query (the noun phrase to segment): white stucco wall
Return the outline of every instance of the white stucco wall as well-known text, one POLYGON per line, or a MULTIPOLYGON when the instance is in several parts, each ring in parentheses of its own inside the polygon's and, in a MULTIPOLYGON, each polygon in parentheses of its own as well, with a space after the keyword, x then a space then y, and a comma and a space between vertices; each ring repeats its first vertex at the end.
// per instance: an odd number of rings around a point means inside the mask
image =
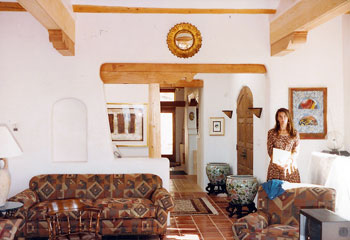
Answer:
MULTIPOLYGON (((350 86, 350 14, 346 14, 342 16, 343 43, 343 58, 344 84, 343 92, 344 96, 344 119, 350 119, 350 96, 349 92, 350 86)), ((346 121, 344 121, 344 147, 346 150, 350 152, 350 128, 346 121)))
MULTIPOLYGON (((319 86, 328 86, 329 124, 331 115, 335 126, 344 131, 343 89, 342 32, 340 17, 309 32, 308 43, 296 52, 282 58, 270 58, 269 41, 269 24, 267 15, 180 15, 82 14, 76 16, 76 57, 62 57, 52 46, 48 39, 48 32, 28 13, 18 13, 0 12, 0 123, 16 124, 19 130, 14 133, 24 152, 21 156, 9 160, 12 179, 11 196, 27 187, 30 178, 40 173, 57 172, 119 172, 124 170, 113 157, 107 117, 105 90, 99 76, 100 65, 106 62, 195 63, 257 63, 266 65, 268 73, 260 75, 199 74, 195 77, 204 80, 204 87, 201 92, 200 119, 200 151, 197 155, 202 157, 198 171, 201 186, 205 188, 207 181, 204 171, 207 162, 216 161, 226 161, 230 163, 235 174, 236 169, 235 146, 236 127, 235 114, 229 120, 221 111, 230 107, 235 111, 235 104, 241 85, 248 85, 253 93, 255 106, 264 108, 261 119, 254 118, 254 173, 261 181, 265 180, 267 164, 266 141, 266 132, 273 124, 271 116, 277 108, 288 105, 288 87, 319 86), (84 163, 53 163, 51 157, 51 112, 53 103, 59 99, 73 96, 85 103, 87 108, 88 128, 88 161, 84 163), (202 49, 194 57, 187 59, 177 58, 171 54, 166 45, 166 36, 170 28, 180 22, 191 22, 201 31, 203 39, 202 49), (226 124, 225 137, 209 137, 207 123, 210 116, 224 116, 226 124)), ((324 149, 324 140, 304 140, 302 146, 299 163, 301 173, 303 178, 311 151, 324 149)), ((140 96, 131 91, 127 93, 136 101, 140 96)))
MULTIPOLYGON (((336 130, 344 133, 344 105, 343 103, 344 95, 343 74, 342 27, 341 17, 338 17, 308 32, 307 43, 295 52, 283 57, 275 57, 271 58, 268 69, 271 86, 269 96, 271 117, 269 123, 271 129, 274 125, 274 115, 277 109, 281 107, 288 107, 288 87, 327 87, 328 94, 327 99, 328 113, 327 117, 328 127, 328 131, 336 130)), ((302 140, 300 153, 298 159, 298 166, 300 171, 302 183, 308 180, 309 163, 312 151, 318 151, 327 150, 325 140, 302 140)))
MULTIPOLYGON (((109 104, 115 103, 128 104, 148 104, 149 99, 148 98, 148 94, 149 88, 147 84, 104 84, 104 90, 106 105, 105 107, 107 108, 109 104)), ((136 146, 130 147, 123 147, 119 146, 116 150, 120 153, 122 157, 148 157, 149 152, 148 147, 140 147, 136 146)))
MULTIPOLYGON (((265 102, 265 95, 266 79, 265 74, 200 74, 201 79, 205 79, 203 91, 202 90, 201 117, 202 136, 203 151, 202 155, 203 161, 202 171, 205 173, 206 163, 213 162, 224 162, 230 164, 232 174, 237 174, 237 154, 236 147, 237 139, 236 135, 237 131, 237 116, 236 112, 237 106, 237 101, 240 91, 243 86, 247 86, 251 89, 253 96, 253 103, 254 107, 263 107, 262 118, 253 117, 254 125, 254 175, 258 177, 259 181, 264 181, 266 177, 267 160, 266 156, 266 142, 265 123, 267 114, 265 112, 267 108, 265 102), (209 136, 209 117, 224 117, 225 121, 225 136, 209 136), (231 119, 226 116, 221 110, 228 109, 233 110, 233 114, 231 119)), ((203 186, 208 185, 208 180, 205 176, 203 179, 203 186)))

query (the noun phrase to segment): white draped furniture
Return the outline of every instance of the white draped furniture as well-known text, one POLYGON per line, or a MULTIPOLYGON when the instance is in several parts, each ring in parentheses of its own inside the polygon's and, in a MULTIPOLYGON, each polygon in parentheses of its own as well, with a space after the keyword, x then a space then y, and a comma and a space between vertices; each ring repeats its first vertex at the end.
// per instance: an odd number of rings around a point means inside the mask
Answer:
POLYGON ((340 156, 332 154, 317 152, 313 152, 309 168, 309 182, 313 184, 317 184, 336 189, 336 199, 335 212, 342 217, 350 221, 350 157, 340 156))

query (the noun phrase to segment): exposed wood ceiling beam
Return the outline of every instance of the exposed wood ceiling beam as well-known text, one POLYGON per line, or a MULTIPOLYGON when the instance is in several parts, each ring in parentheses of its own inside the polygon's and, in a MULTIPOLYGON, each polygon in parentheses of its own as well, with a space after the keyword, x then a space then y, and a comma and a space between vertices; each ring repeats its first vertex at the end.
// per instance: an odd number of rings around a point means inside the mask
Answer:
POLYGON ((61 0, 50 1, 46 0, 18 0, 19 4, 29 12, 49 31, 49 35, 50 41, 54 43, 53 45, 62 55, 67 56, 74 56, 75 28, 75 21, 73 17, 64 4, 61 0))
POLYGON ((298 47, 306 42, 307 38, 307 31, 297 31, 299 32, 294 32, 276 42, 271 45, 271 56, 283 56, 291 52, 295 51, 298 47))
POLYGON ((143 14, 273 14, 277 11, 274 9, 208 9, 186 8, 154 8, 132 7, 110 6, 83 5, 73 5, 74 12, 85 13, 131 13, 138 14, 136 13, 143 14))
MULTIPOLYGON (((277 10, 273 9, 206 9, 184 8, 152 8, 132 7, 110 6, 84 5, 73 5, 74 12, 83 13, 119 13, 152 14, 275 14, 277 10)), ((26 11, 21 5, 15 2, 0 2, 0 11, 26 11)))
POLYGON ((273 20, 270 24, 270 35, 271 51, 271 55, 274 56, 278 55, 280 51, 284 51, 280 47, 281 45, 290 46, 290 44, 283 44, 288 36, 293 36, 293 32, 306 32, 339 15, 344 14, 350 10, 350 0, 331 0, 333 1, 325 0, 301 0, 286 11, 281 15, 273 20))
POLYGON ((26 11, 19 3, 15 2, 0 2, 0 11, 26 11))
POLYGON ((54 48, 64 56, 74 56, 74 52, 75 48, 74 43, 62 30, 48 30, 49 34, 49 41, 53 43, 54 48))
POLYGON ((264 65, 260 64, 163 64, 141 63, 106 63, 101 65, 100 72, 101 80, 106 84, 142 84, 159 83, 161 87, 203 87, 203 80, 193 79, 195 74, 200 73, 266 73, 266 69, 264 65))

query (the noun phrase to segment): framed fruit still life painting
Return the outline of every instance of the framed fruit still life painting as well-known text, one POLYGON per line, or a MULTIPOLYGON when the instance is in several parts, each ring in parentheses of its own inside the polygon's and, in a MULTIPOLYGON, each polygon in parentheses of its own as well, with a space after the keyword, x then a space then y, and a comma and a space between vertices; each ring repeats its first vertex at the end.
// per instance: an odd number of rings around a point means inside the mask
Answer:
POLYGON ((327 88, 289 88, 289 109, 291 113, 293 120, 294 126, 299 133, 301 139, 324 139, 327 133, 327 88))

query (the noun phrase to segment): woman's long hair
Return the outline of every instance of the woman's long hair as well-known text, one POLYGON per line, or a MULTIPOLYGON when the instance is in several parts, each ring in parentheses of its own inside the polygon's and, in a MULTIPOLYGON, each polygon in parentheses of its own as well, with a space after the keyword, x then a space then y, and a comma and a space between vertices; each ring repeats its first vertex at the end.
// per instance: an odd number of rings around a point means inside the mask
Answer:
POLYGON ((283 112, 284 113, 285 113, 288 118, 287 127, 286 129, 290 136, 294 138, 295 136, 296 138, 297 133, 296 129, 294 127, 293 121, 290 113, 288 109, 284 108, 279 108, 281 109, 278 109, 275 115, 275 124, 274 131, 278 134, 281 127, 279 122, 278 119, 278 114, 283 112))

